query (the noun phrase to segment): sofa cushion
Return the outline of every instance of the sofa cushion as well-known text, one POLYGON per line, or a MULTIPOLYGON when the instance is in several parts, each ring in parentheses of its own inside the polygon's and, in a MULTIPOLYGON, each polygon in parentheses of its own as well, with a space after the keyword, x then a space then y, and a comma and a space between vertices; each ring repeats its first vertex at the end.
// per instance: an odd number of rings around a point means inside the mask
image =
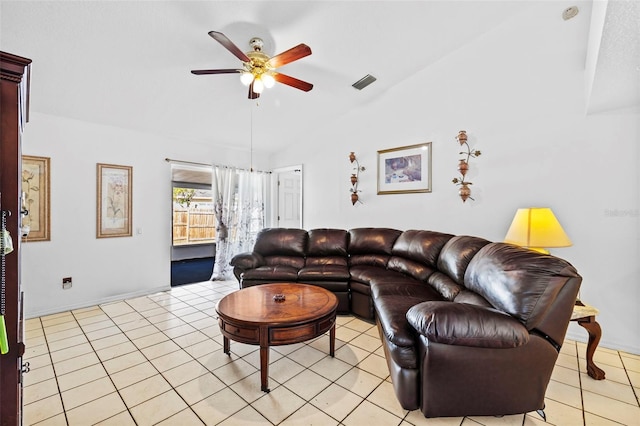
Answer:
POLYGON ((341 265, 328 264, 324 265, 318 265, 306 266, 298 271, 298 280, 325 281, 342 281, 347 282, 350 276, 348 268, 346 265, 341 265))
POLYGON ((353 266, 357 266, 361 265, 370 266, 381 268, 386 268, 387 263, 391 255, 377 254, 372 254, 368 255, 351 255, 349 258, 349 265, 353 266))
POLYGON ((420 303, 410 308, 406 314, 408 322, 415 330, 426 337, 428 341, 452 345, 491 348, 514 348, 526 344, 529 340, 529 332, 519 321, 509 315, 495 309, 460 303, 456 303, 432 301, 420 303))
POLYGON ((297 282, 298 269, 290 266, 263 266, 256 268, 247 270, 242 273, 242 281, 249 280, 247 281, 256 280, 270 280, 274 282, 297 282))
POLYGON ((401 367, 406 368, 418 368, 418 359, 417 361, 418 348, 416 344, 416 331, 409 323, 406 318, 407 311, 413 306, 423 301, 421 297, 412 297, 396 295, 386 295, 375 299, 376 318, 380 325, 380 329, 385 339, 392 344, 387 345, 391 356, 395 362, 401 367))
POLYGON ((359 255, 363 254, 368 255, 376 254, 391 255, 392 249, 394 243, 401 233, 401 231, 388 228, 358 228, 349 230, 349 242, 348 251, 350 255, 359 255))
POLYGON ((488 301, 478 294, 472 291, 466 289, 462 289, 454 298, 454 302, 459 303, 465 303, 473 305, 487 307, 492 308, 493 306, 488 301))
POLYGON ((261 254, 254 252, 249 253, 241 253, 233 257, 230 262, 230 265, 236 267, 243 269, 248 269, 255 268, 262 265, 266 263, 264 258, 261 254))
POLYGON ((324 229, 313 229, 308 232, 308 243, 307 256, 337 256, 347 258, 348 254, 347 249, 348 234, 346 230, 336 229, 324 229))
POLYGON ((258 233, 255 245, 253 251, 259 253, 264 256, 276 256, 280 255, 289 256, 297 256, 304 257, 307 246, 308 232, 301 229, 275 228, 266 228, 258 233))
POLYGON ((395 242, 392 249, 392 255, 412 260, 429 266, 430 268, 435 269, 439 255, 443 247, 454 235, 424 230, 407 230, 400 235, 395 242))
POLYGON ((286 266, 291 267, 297 269, 303 268, 306 260, 302 257, 292 256, 279 255, 277 256, 265 256, 264 259, 266 266, 286 266))
POLYGON ((490 243, 490 241, 481 238, 469 236, 456 236, 447 241, 440 253, 437 263, 437 269, 446 274, 458 284, 463 286, 464 282, 464 276, 469 263, 474 256, 481 248, 490 243))
POLYGON ((470 262, 465 275, 465 286, 483 297, 495 307, 519 319, 529 331, 534 329, 553 305, 554 300, 569 279, 580 277, 574 267, 564 260, 510 244, 500 243, 492 243, 483 247, 470 262))
POLYGON ((419 298, 423 301, 436 300, 443 300, 442 296, 430 286, 427 284, 412 280, 406 279, 404 280, 385 282, 380 283, 376 282, 371 284, 371 293, 374 299, 388 295, 395 295, 419 298))
POLYGON ((463 287, 452 280, 449 276, 442 273, 443 272, 436 271, 428 278, 428 282, 445 300, 453 301, 456 297, 463 289, 463 287))
POLYGON ((402 282, 413 283, 417 282, 414 278, 396 271, 389 270, 381 267, 366 265, 360 265, 356 266, 351 266, 349 270, 351 276, 351 280, 369 284, 374 282, 381 283, 389 282, 394 283, 402 282))
POLYGON ((399 272, 412 277, 420 281, 425 282, 430 275, 435 271, 432 268, 420 262, 394 255, 390 257, 387 263, 387 268, 390 270, 399 272))
POLYGON ((347 267, 348 265, 348 261, 347 257, 333 256, 320 256, 316 257, 307 257, 305 260, 305 267, 313 266, 334 265, 342 266, 347 267))

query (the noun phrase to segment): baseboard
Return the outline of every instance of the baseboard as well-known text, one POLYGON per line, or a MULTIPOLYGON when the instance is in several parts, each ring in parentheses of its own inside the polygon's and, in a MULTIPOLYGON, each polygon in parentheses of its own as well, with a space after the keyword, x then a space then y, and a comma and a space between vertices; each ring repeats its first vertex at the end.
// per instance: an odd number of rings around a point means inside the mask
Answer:
POLYGON ((53 308, 29 313, 29 315, 25 315, 25 319, 37 318, 38 317, 55 314, 88 307, 139 297, 166 291, 171 289, 170 284, 165 286, 128 293, 113 296, 90 301, 81 302, 64 306, 60 306, 53 308))
MULTIPOLYGON (((632 354, 640 355, 640 348, 638 347, 626 344, 621 344, 618 342, 613 342, 607 339, 604 333, 598 345, 598 349, 599 347, 606 348, 611 350, 620 351, 632 354)), ((584 330, 576 332, 569 330, 566 335, 566 338, 572 340, 586 344, 588 343, 588 333, 584 330)), ((597 354, 597 347, 596 352, 597 354)))

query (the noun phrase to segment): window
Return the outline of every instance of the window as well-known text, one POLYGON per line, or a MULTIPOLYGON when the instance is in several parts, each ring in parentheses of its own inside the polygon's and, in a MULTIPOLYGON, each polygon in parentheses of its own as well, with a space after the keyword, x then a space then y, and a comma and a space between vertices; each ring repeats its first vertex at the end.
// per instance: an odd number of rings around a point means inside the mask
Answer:
POLYGON ((180 246, 200 244, 215 243, 215 233, 216 223, 212 198, 212 190, 204 185, 183 183, 174 183, 173 188, 173 246, 180 246))

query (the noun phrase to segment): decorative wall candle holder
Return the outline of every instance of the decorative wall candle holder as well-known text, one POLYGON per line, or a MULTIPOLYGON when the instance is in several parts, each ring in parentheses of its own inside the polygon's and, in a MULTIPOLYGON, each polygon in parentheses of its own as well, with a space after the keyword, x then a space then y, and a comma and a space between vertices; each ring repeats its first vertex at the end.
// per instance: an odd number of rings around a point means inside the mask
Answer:
POLYGON ((472 185, 472 182, 466 181, 466 175, 469 169, 469 161, 471 158, 475 158, 481 155, 481 151, 477 150, 472 151, 467 142, 467 135, 465 130, 460 130, 456 138, 460 145, 466 147, 466 152, 462 151, 458 154, 466 155, 466 158, 459 159, 458 168, 457 168, 462 178, 455 178, 451 181, 455 184, 460 186, 458 193, 464 203, 468 199, 475 200, 470 196, 471 190, 468 185, 472 185))
POLYGON ((354 152, 350 152, 349 157, 348 157, 351 163, 355 163, 353 170, 353 172, 350 177, 350 181, 351 185, 350 191, 351 195, 350 196, 352 204, 355 205, 359 200, 358 192, 361 192, 358 188, 359 178, 359 173, 365 170, 365 166, 360 166, 358 161, 354 152))

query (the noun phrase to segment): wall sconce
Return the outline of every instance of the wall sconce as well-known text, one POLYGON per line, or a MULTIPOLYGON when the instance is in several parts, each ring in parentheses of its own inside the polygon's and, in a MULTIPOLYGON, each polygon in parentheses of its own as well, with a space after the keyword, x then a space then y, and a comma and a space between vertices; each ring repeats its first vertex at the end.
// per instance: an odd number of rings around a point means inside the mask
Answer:
POLYGON ((350 177, 351 189, 350 187, 351 197, 351 201, 354 206, 359 200, 358 192, 361 192, 358 190, 359 174, 360 172, 365 170, 365 166, 360 166, 358 160, 357 162, 356 156, 354 152, 350 152, 349 157, 348 157, 351 163, 356 165, 353 168, 353 172, 350 177))
POLYGON ((458 170, 461 174, 461 178, 455 178, 451 181, 457 185, 461 186, 458 192, 463 202, 466 202, 467 198, 474 200, 470 195, 472 190, 469 187, 473 182, 465 181, 467 173, 469 169, 469 162, 470 158, 475 158, 481 155, 481 151, 477 150, 472 151, 467 143, 467 138, 466 131, 461 130, 456 138, 461 146, 466 146, 467 152, 462 151, 458 154, 466 155, 466 159, 460 159, 458 165, 458 170))

